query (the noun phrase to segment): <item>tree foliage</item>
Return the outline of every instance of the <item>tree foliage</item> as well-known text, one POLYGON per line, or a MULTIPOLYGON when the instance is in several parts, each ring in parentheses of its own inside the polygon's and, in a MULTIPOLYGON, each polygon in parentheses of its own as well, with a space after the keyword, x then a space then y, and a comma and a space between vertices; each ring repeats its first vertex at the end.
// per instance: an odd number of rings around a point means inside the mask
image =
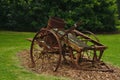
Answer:
POLYGON ((68 28, 78 21, 82 21, 81 27, 80 25, 78 28, 80 30, 90 30, 95 32, 110 31, 114 31, 115 29, 115 23, 116 5, 115 0, 1 0, 0 3, 0 28, 3 29, 11 30, 26 31, 35 31, 42 27, 46 26, 48 21, 49 17, 54 16, 59 17, 65 19, 65 20, 67 24, 66 28, 68 28))
POLYGON ((118 10, 119 18, 120 20, 120 0, 117 0, 117 4, 118 10))

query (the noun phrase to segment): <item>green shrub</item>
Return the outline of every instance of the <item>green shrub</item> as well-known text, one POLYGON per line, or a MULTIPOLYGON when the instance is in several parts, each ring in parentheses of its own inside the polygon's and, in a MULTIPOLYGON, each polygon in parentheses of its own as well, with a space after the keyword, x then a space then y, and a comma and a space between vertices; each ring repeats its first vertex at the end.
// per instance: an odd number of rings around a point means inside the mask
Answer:
POLYGON ((103 32, 113 31, 117 28, 115 28, 116 10, 116 5, 115 0, 51 0, 26 0, 28 1, 20 0, 1 0, 0 5, 0 13, 2 10, 2 13, 0 15, 0 29, 4 29, 22 31, 36 31, 41 28, 47 25, 47 20, 48 22, 49 17, 53 16, 58 17, 65 19, 66 23, 67 23, 66 28, 68 28, 78 21, 82 21, 82 24, 77 28, 80 30, 88 30, 96 32, 103 32))

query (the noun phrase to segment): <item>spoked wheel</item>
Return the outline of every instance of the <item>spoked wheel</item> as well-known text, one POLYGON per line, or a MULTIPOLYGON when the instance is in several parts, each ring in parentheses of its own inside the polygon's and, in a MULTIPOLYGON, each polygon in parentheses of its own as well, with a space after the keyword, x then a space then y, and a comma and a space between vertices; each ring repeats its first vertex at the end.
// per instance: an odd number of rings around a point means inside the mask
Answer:
MULTIPOLYGON (((95 61, 99 62, 101 58, 105 48, 101 49, 96 49, 96 48, 92 50, 87 50, 83 51, 83 53, 87 58, 93 62, 97 62, 95 61)), ((97 42, 100 42, 98 38, 97 38, 95 34, 89 31, 85 31, 85 34, 91 39, 97 42)), ((99 46, 93 43, 89 40, 86 40, 85 43, 90 46, 94 48, 95 46, 99 46)))
POLYGON ((89 31, 84 31, 85 34, 92 39, 98 42, 99 42, 99 40, 95 34, 89 31))
MULTIPOLYGON (((97 52, 98 53, 100 52, 96 50, 87 50, 83 52, 86 53, 87 57, 91 60, 95 60, 97 56, 97 52)), ((95 34, 89 31, 85 31, 85 34, 91 39, 95 41, 99 42, 99 40, 95 34)), ((92 47, 95 47, 95 44, 91 43, 89 39, 88 41, 87 39, 86 44, 92 47)))
MULTIPOLYGON (((90 38, 87 39, 83 38, 83 37, 78 35, 77 38, 83 43, 91 47, 95 47, 97 45, 91 42, 91 40, 93 40, 97 42, 99 42, 99 40, 94 33, 93 33, 89 31, 85 31, 82 33, 86 34, 86 36, 90 38)), ((85 50, 82 52, 82 56, 91 60, 93 60, 94 54, 95 52, 97 55, 98 51, 94 50, 91 50, 87 49, 89 50, 85 50)))
POLYGON ((35 35, 35 37, 33 39, 31 46, 30 52, 30 56, 33 68, 34 67, 40 68, 38 69, 42 72, 44 72, 48 70, 56 71, 58 68, 60 64, 61 60, 62 49, 60 41, 58 37, 52 30, 42 29, 35 35))
POLYGON ((89 31, 83 31, 85 32, 81 32, 83 33, 88 37, 90 38, 90 39, 87 39, 84 38, 80 36, 77 36, 77 38, 81 40, 83 42, 90 45, 89 41, 92 41, 90 40, 91 39, 93 40, 99 42, 99 40, 95 34, 89 31))

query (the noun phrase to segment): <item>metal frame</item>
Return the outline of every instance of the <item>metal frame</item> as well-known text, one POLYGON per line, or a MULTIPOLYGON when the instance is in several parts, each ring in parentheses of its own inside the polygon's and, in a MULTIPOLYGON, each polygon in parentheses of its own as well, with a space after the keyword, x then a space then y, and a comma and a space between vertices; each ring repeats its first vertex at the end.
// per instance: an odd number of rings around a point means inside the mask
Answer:
POLYGON ((89 31, 86 32, 89 33, 95 37, 95 39, 90 38, 90 37, 83 33, 78 31, 75 28, 81 23, 76 23, 74 26, 67 30, 65 30, 63 29, 65 24, 64 21, 58 18, 50 18, 50 20, 48 22, 48 26, 46 28, 42 28, 41 30, 37 32, 33 39, 31 44, 30 55, 31 60, 32 64, 32 68, 33 67, 38 64, 43 63, 41 64, 42 68, 48 66, 48 64, 44 65, 45 63, 45 61, 49 61, 54 65, 49 65, 52 69, 53 71, 57 71, 57 70, 60 65, 62 61, 62 55, 65 62, 66 60, 66 63, 68 59, 66 58, 67 54, 66 54, 67 52, 70 58, 69 60, 74 64, 75 64, 75 67, 83 70, 98 71, 112 71, 110 72, 114 71, 110 69, 105 63, 101 61, 101 57, 102 57, 104 51, 107 47, 100 43, 99 41, 93 33, 89 31), (99 68, 95 68, 93 69, 81 67, 80 64, 84 61, 84 57, 85 59, 86 59, 85 62, 91 62, 92 66, 95 67, 96 67, 96 65, 102 68, 97 69, 99 68), (38 59, 41 59, 41 62, 36 64, 34 56, 36 56, 34 55, 38 54, 38 59), (42 51, 40 53, 39 51, 37 52, 34 46, 36 43, 41 50, 42 48, 42 51), (92 59, 88 58, 85 58, 85 53, 87 53, 87 56, 88 57, 89 57, 88 54, 92 54, 94 55, 90 58, 92 59), (93 45, 89 45, 86 43, 90 42, 93 45), (72 38, 76 40, 75 42, 71 40, 72 38), (99 56, 97 53, 99 50, 99 56), (101 66, 105 66, 104 68, 101 66), (52 56, 55 55, 56 57, 52 56), (80 37, 79 38, 79 39, 76 38, 80 37), (73 53, 76 52, 76 54, 73 53), (53 68, 54 67, 56 68, 53 68))

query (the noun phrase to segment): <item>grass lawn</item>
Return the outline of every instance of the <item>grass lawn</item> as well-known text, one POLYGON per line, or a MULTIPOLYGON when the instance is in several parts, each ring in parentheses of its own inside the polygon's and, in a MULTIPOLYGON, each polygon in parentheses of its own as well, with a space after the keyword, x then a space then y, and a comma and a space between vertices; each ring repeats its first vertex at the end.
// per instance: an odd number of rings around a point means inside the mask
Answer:
POLYGON ((103 60, 106 62, 110 62, 109 63, 120 67, 120 34, 108 34, 104 35, 96 35, 99 37, 100 41, 101 42, 107 46, 108 47, 107 51, 106 49, 103 56, 103 60))
POLYGON ((29 49, 30 44, 31 43, 24 39, 29 38, 34 36, 34 33, 18 32, 1 31, 0 32, 0 80, 67 80, 66 78, 56 77, 48 75, 42 75, 34 73, 30 71, 23 69, 25 68, 21 66, 19 60, 17 56, 17 53, 23 50, 24 49, 29 49))
MULTIPOLYGON (((0 31, 0 80, 65 80, 68 78, 56 77, 48 75, 42 75, 34 73, 25 69, 20 64, 19 60, 17 56, 17 53, 23 50, 24 49, 29 49, 30 44, 31 43, 24 39, 29 38, 34 36, 34 33, 22 32, 14 32, 4 31, 0 31)), ((106 45, 107 47, 108 45, 108 49, 104 52, 103 60, 106 62, 110 62, 109 63, 120 67, 120 34, 109 34, 104 35, 97 35, 102 43, 106 45)))

